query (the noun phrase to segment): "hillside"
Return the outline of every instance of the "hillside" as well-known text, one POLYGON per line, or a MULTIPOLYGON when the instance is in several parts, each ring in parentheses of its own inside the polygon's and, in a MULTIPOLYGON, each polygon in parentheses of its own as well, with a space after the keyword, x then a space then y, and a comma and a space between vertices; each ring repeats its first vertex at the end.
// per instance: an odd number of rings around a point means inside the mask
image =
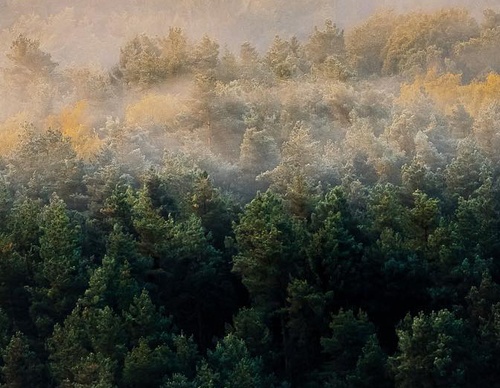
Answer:
POLYGON ((0 385, 8 387, 350 387, 495 387, 500 379, 500 154, 500 12, 478 1, 475 9, 444 7, 450 3, 420 2, 418 9, 403 1, 397 10, 384 9, 381 3, 306 1, 168 1, 76 2, 12 0, 1 2, 0 135, 0 385))

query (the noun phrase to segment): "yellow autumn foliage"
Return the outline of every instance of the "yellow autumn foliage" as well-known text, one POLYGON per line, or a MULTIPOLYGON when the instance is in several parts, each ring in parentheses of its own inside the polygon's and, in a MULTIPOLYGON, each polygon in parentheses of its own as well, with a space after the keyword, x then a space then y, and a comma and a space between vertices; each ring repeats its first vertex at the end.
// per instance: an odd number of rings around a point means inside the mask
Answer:
POLYGON ((460 95, 459 95, 461 79, 460 75, 447 73, 439 76, 435 70, 430 70, 425 74, 416 76, 414 81, 410 84, 402 84, 400 95, 397 102, 403 105, 407 106, 415 104, 423 95, 431 99, 442 112, 451 113, 452 109, 460 100, 460 95))
POLYGON ((28 115, 24 112, 22 112, 8 118, 7 120, 0 124, 0 155, 4 156, 9 154, 13 150, 17 147, 21 139, 21 135, 23 131, 23 124, 30 121, 28 115))
POLYGON ((85 100, 81 100, 74 105, 65 108, 57 115, 47 117, 47 126, 56 129, 60 130, 63 135, 69 138, 73 147, 79 158, 86 160, 91 160, 100 150, 102 146, 102 141, 95 132, 93 128, 89 125, 88 112, 88 104, 85 100))
POLYGON ((423 96, 431 99, 437 108, 446 114, 451 114, 454 108, 458 105, 463 105, 469 114, 476 118, 481 108, 496 101, 500 98, 500 74, 494 73, 490 73, 485 80, 472 81, 470 84, 462 85, 460 75, 451 73, 439 74, 434 70, 430 70, 424 75, 417 76, 413 82, 409 84, 404 84, 401 86, 400 95, 396 102, 401 105, 408 106, 415 104, 423 96))
POLYGON ((169 94, 163 95, 152 93, 150 93, 138 101, 128 106, 126 110, 126 124, 130 126, 139 126, 143 127, 158 126, 162 126, 167 129, 175 125, 177 116, 186 112, 187 108, 178 97, 169 94))
POLYGON ((484 81, 475 81, 462 87, 463 91, 464 105, 469 112, 474 117, 476 117, 482 108, 496 101, 500 100, 500 74, 496 73, 490 73, 484 81))

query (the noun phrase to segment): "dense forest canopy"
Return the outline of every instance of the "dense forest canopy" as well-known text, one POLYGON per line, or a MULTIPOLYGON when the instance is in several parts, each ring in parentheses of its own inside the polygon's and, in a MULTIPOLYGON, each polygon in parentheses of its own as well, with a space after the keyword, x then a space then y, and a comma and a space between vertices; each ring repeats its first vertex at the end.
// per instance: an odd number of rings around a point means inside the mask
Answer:
POLYGON ((166 1, 78 2, 10 0, 1 3, 0 119, 0 384, 9 387, 488 387, 500 382, 500 51, 500 9, 486 0, 471 9, 438 2, 420 2, 418 11, 405 1, 391 11, 385 2, 269 1, 166 1))

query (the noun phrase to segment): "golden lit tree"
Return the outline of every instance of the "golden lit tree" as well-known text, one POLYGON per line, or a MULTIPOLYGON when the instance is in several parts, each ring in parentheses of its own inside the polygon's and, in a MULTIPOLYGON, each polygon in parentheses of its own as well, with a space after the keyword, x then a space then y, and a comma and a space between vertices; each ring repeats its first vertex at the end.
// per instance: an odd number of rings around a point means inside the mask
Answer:
POLYGON ((170 129, 175 125, 177 116, 186 112, 186 107, 183 103, 180 98, 169 94, 165 95, 151 93, 146 95, 138 101, 129 105, 126 109, 125 120, 126 124, 130 126, 148 127, 159 126, 165 129, 170 129))
POLYGON ((75 105, 64 108, 58 115, 51 116, 47 118, 47 123, 49 127, 61 131, 62 135, 69 138, 73 147, 79 158, 89 160, 93 158, 100 150, 103 143, 95 131, 90 125, 89 119, 88 104, 86 100, 80 100, 75 105))

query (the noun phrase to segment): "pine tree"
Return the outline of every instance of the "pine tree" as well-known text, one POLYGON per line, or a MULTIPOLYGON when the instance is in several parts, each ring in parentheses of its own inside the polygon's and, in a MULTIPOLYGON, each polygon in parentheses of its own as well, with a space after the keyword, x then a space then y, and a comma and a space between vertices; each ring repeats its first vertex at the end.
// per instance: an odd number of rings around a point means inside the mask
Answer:
POLYGON ((27 337, 20 332, 16 332, 11 338, 9 343, 3 351, 3 365, 1 369, 3 380, 2 387, 12 388, 35 387, 44 387, 43 365, 40 361, 37 356, 30 348, 27 337))

